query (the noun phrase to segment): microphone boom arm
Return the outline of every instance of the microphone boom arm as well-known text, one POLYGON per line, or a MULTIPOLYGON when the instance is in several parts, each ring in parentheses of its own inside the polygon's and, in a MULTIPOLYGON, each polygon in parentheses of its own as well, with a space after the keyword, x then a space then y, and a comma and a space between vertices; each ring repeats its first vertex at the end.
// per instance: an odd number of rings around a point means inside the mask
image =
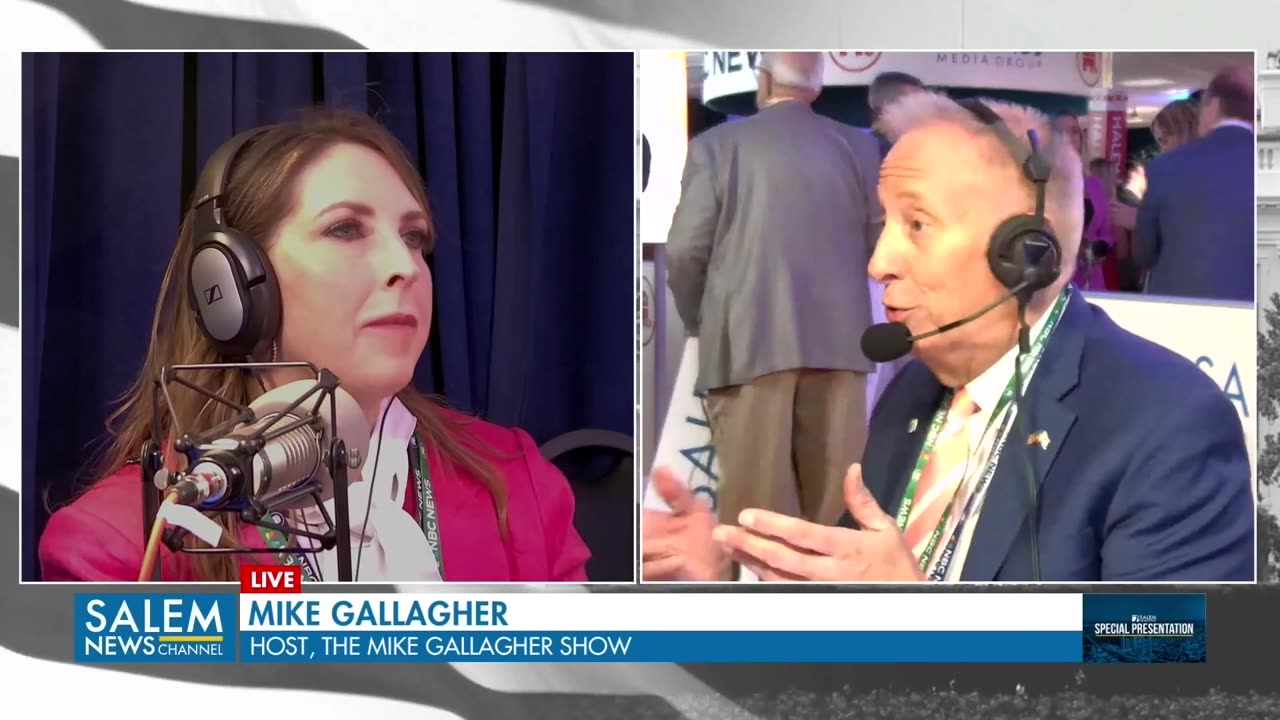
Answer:
MULTIPOLYGON (((336 523, 324 506, 319 489, 310 483, 280 492, 264 502, 250 495, 241 508, 220 508, 212 512, 238 511, 241 520, 261 528, 279 532, 287 537, 305 537, 319 542, 319 548, 285 547, 280 549, 265 547, 187 547, 184 542, 189 532, 180 528, 169 528, 163 535, 164 544, 172 551, 193 554, 267 554, 308 555, 337 547, 338 581, 350 582, 352 578, 348 484, 349 459, 345 442, 337 434, 337 410, 334 392, 340 384, 338 378, 330 371, 305 362, 174 365, 164 367, 156 381, 155 395, 163 400, 173 424, 175 440, 174 449, 188 456, 188 463, 193 462, 196 449, 214 439, 222 438, 239 426, 252 424, 256 419, 252 408, 223 397, 181 376, 182 372, 233 369, 249 371, 270 368, 302 368, 316 374, 315 385, 297 398, 265 424, 254 428, 226 451, 242 458, 252 458, 268 441, 317 422, 322 404, 328 399, 331 439, 322 450, 321 460, 333 481, 336 523), (174 382, 236 411, 235 417, 204 432, 183 433, 173 408, 169 385, 174 382), (321 512, 326 528, 322 533, 288 527, 265 519, 275 511, 309 495, 321 512), (282 421, 313 396, 318 396, 310 416, 282 421)), ((152 437, 143 447, 141 457, 141 477, 143 485, 144 544, 159 510, 159 496, 182 479, 163 467, 161 403, 153 404, 152 437)), ((152 581, 161 581, 161 563, 155 562, 152 581)))
POLYGON ((933 330, 918 335, 912 336, 911 340, 914 342, 947 332, 974 321, 1011 299, 1020 299, 1022 291, 1031 285, 1025 281, 1011 289, 1005 294, 976 312, 960 319, 943 325, 933 330))

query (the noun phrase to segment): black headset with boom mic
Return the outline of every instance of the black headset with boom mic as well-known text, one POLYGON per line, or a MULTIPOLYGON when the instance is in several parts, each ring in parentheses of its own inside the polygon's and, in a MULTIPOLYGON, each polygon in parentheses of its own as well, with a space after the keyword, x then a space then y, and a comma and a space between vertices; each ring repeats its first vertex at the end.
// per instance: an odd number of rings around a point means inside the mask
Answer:
MULTIPOLYGON (((1035 209, 1033 214, 1017 214, 1004 219, 992 233, 987 250, 988 265, 993 275, 1007 291, 1001 296, 976 312, 927 332, 913 336, 905 324, 898 322, 881 323, 870 326, 863 334, 861 344, 864 354, 875 363, 891 362, 908 354, 916 341, 951 331, 976 320, 1012 298, 1017 301, 1019 324, 1018 353, 1015 361, 1014 428, 1026 435, 1026 403, 1023 394, 1022 362, 1030 347, 1030 328, 1026 320, 1026 308, 1034 294, 1053 285, 1061 275, 1061 246, 1045 216, 1046 193, 1053 164, 1043 152, 1037 132, 1028 130, 1026 147, 992 109, 976 98, 957 102, 995 134, 1019 166, 1025 179, 1033 185, 1035 209)), ((1024 450, 1029 505, 1028 526, 1033 582, 1040 581, 1038 542, 1038 482, 1029 452, 1024 450)))
POLYGON ((1053 230, 1044 215, 1047 185, 1051 172, 1051 163, 1041 150, 1039 139, 1034 130, 1028 132, 1029 152, 996 113, 979 100, 960 100, 959 104, 992 130, 1019 165, 1025 178, 1032 184, 1035 192, 1035 213, 1013 215, 1002 221, 993 232, 988 245, 988 265, 993 275, 1008 292, 975 313, 927 332, 913 336, 904 324, 895 322, 871 325, 863 334, 861 343, 864 354, 875 363, 891 362, 908 354, 916 341, 953 330, 976 320, 1010 299, 1016 299, 1023 310, 1036 292, 1052 285, 1061 276, 1061 248, 1053 230))

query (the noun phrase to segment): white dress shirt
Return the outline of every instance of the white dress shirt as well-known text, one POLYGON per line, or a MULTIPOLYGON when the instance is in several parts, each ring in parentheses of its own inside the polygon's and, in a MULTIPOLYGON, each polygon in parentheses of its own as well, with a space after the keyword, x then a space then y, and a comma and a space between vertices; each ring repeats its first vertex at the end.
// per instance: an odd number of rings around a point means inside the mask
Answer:
MULTIPOLYGON (((1011 429, 1014 416, 1014 401, 1010 402, 1000 416, 992 420, 992 414, 1013 377, 1017 351, 1016 345, 989 368, 965 386, 970 396, 979 409, 970 422, 970 454, 964 478, 957 490, 947 525, 935 551, 935 560, 942 555, 941 550, 952 537, 970 497, 976 489, 997 441, 1000 428, 1008 415, 1011 429)), ((966 521, 944 581, 958 581, 961 576, 964 564, 990 483, 977 495, 971 515, 966 521)), ((1019 443, 1006 443, 999 462, 1017 462, 1016 453, 1024 451, 1019 443)), ((1031 327, 1032 344, 1043 333, 1050 313, 1046 311, 1031 327)), ((1034 369, 1023 377, 1024 389, 1029 385, 1034 369)))
MULTIPOLYGON (((368 464, 350 483, 348 496, 351 531, 351 558, 354 580, 370 582, 437 582, 442 579, 436 560, 418 520, 404 508, 407 490, 413 478, 409 464, 409 442, 417 427, 417 420, 401 402, 393 397, 383 403, 379 417, 380 421, 370 437, 368 464), (377 467, 369 467, 376 459, 377 467)), ((338 581, 337 548, 311 555, 309 559, 322 581, 338 581)), ((310 506, 293 513, 292 525, 300 520, 309 530, 321 532, 326 525, 317 507, 310 506)), ((331 499, 324 504, 330 518, 336 518, 335 502, 331 499)), ((298 538, 315 549, 316 545, 306 538, 298 538)))
POLYGON ((1246 121, 1228 118, 1220 121, 1215 124, 1212 129, 1213 130, 1223 127, 1237 127, 1245 129, 1253 133, 1254 131, 1254 126, 1246 121))

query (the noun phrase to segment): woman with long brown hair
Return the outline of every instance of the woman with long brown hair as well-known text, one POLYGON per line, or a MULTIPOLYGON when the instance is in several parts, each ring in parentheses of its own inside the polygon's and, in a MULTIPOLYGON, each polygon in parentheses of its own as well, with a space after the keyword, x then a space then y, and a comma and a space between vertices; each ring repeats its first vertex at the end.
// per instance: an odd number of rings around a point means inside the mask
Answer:
POLYGON ((1154 137, 1162 152, 1168 152, 1198 137, 1198 114, 1195 105, 1187 100, 1175 100, 1164 106, 1153 119, 1151 129, 1154 137))
MULTIPOLYGON (((209 428, 233 418, 235 410, 173 385, 171 407, 157 408, 152 386, 165 366, 240 362, 305 361, 334 372, 373 430, 360 481, 349 486, 353 579, 368 581, 584 581, 588 551, 573 527, 574 499, 565 477, 541 456, 528 434, 464 416, 419 393, 410 385, 432 323, 432 279, 426 260, 433 246, 432 216, 421 178, 394 136, 367 115, 317 110, 299 120, 258 129, 234 155, 221 190, 222 223, 253 243, 272 277, 279 308, 276 321, 264 321, 262 336, 235 350, 211 333, 198 311, 211 312, 191 288, 192 262, 200 236, 199 196, 187 210, 157 303, 148 353, 138 378, 110 420, 111 442, 95 480, 76 499, 53 514, 39 544, 42 577, 48 581, 121 581, 138 579, 144 556, 143 517, 138 466, 130 464, 153 436, 152 417, 161 410, 160 442, 172 449, 175 428, 209 428)), ((336 549, 307 555, 264 553, 237 555, 172 552, 162 547, 158 557, 163 580, 238 580, 240 564, 301 563, 309 580, 337 580, 336 549)), ((223 367, 191 379, 225 399, 247 406, 264 391, 315 375, 289 368, 271 367, 257 374, 223 367)), ((248 548, 273 547, 271 534, 227 512, 210 513, 232 543, 248 548)), ((313 507, 288 512, 279 519, 290 527, 318 531, 324 515, 313 507)), ((169 450, 165 455, 169 470, 183 470, 181 456, 169 450)))
MULTIPOLYGON (((1167 153, 1197 138, 1199 118, 1195 104, 1189 100, 1175 100, 1164 106, 1152 119, 1151 132, 1161 153, 1167 153)), ((1125 286, 1139 291, 1145 283, 1144 277, 1149 268, 1140 268, 1131 254, 1137 225, 1137 216, 1141 198, 1140 192, 1132 205, 1114 200, 1111 205, 1111 210, 1120 233, 1123 246, 1126 250, 1120 259, 1126 266, 1125 274, 1130 276, 1125 286)), ((1130 175, 1131 180, 1138 180, 1141 184, 1141 190, 1145 191, 1145 166, 1136 171, 1141 175, 1130 175)))

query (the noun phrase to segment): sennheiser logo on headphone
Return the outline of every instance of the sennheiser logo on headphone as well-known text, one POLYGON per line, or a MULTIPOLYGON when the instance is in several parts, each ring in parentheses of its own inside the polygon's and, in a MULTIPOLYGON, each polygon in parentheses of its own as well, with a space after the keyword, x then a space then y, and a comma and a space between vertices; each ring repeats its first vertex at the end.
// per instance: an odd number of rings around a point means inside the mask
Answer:
POLYGON ((218 283, 206 289, 205 291, 206 305, 210 305, 224 298, 218 283))

